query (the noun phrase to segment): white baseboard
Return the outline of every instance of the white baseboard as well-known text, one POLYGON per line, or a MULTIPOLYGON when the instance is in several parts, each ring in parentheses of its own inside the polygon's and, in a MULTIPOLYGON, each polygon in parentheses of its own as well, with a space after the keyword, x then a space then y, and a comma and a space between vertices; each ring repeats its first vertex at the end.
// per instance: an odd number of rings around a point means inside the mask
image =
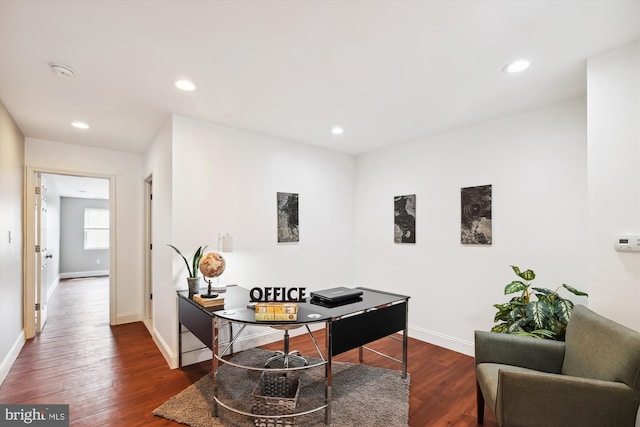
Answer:
POLYGON ((52 297, 59 284, 60 280, 60 275, 58 275, 50 287, 48 288, 47 293, 47 301, 52 297))
POLYGON ((25 336, 24 330, 22 330, 6 356, 0 363, 0 385, 2 384, 9 372, 12 366, 16 360, 20 352, 26 341, 25 336))
POLYGON ((150 335, 153 336, 153 323, 151 318, 145 318, 147 319, 143 319, 143 323, 147 329, 150 335))
POLYGON ((445 335, 437 332, 409 326, 409 336, 435 345, 473 357, 475 353, 474 345, 472 342, 461 340, 457 338, 445 335))
POLYGON ((162 338, 156 329, 153 329, 153 333, 151 334, 152 338, 156 344, 156 345, 172 370, 178 367, 178 362, 177 355, 173 352, 171 350, 169 346, 162 338))
POLYGON ((142 316, 140 312, 130 312, 132 313, 117 314, 116 317, 116 325, 118 325, 136 322, 142 321, 142 316))
POLYGON ((109 270, 98 270, 94 271, 71 272, 60 273, 60 279, 81 278, 87 277, 91 277, 108 276, 109 274, 109 270))

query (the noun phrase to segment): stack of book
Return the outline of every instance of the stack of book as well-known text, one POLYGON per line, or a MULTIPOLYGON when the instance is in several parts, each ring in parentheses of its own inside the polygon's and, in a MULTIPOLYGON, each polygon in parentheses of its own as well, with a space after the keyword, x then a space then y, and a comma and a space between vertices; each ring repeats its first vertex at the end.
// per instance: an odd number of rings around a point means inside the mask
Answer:
POLYGON ((297 303, 285 302, 265 302, 256 304, 255 309, 255 321, 293 321, 297 320, 297 311, 298 307, 297 303))
POLYGON ((193 295, 193 300, 204 307, 209 308, 215 307, 224 308, 225 299, 223 297, 209 298, 205 298, 198 294, 193 295))

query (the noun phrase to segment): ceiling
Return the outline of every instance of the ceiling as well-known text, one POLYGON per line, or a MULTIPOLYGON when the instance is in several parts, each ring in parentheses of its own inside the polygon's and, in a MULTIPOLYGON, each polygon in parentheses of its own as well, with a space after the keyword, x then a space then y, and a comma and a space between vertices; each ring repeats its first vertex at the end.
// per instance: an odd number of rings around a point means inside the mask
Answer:
POLYGON ((55 188, 56 192, 62 197, 77 198, 100 199, 109 200, 109 180, 102 178, 85 177, 68 175, 54 174, 43 174, 48 188, 55 188))
POLYGON ((307 1, 105 0, 0 0, 0 99, 27 137, 142 153, 172 113, 328 149, 357 154, 586 95, 586 61, 588 57, 640 39, 640 0, 541 0, 307 1), (502 73, 505 64, 520 57, 530 59, 532 66, 518 75, 502 73), (66 64, 76 72, 70 79, 52 73, 50 63, 66 64), (198 87, 192 92, 182 92, 172 85, 179 78, 190 78, 198 87), (89 123, 90 129, 78 130, 69 126, 75 119, 89 123), (344 127, 343 135, 333 135, 329 130, 336 125, 344 127))

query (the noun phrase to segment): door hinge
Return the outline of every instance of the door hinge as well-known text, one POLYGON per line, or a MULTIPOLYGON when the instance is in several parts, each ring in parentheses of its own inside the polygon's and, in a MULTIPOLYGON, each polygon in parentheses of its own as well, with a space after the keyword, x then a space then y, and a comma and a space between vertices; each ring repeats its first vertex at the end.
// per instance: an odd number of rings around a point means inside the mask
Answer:
POLYGON ((40 253, 41 252, 41 248, 40 245, 35 245, 35 251, 36 253, 40 253))
POLYGON ((41 309, 41 305, 40 303, 36 303, 35 306, 35 310, 39 310, 41 309))
POLYGON ((154 249, 153 248, 151 243, 150 246, 150 250, 154 249))
POLYGON ((41 189, 38 185, 38 187, 35 187, 35 194, 37 195, 41 194, 41 189))
POLYGON ((153 294, 151 292, 150 296, 150 300, 154 299, 153 298, 153 294))

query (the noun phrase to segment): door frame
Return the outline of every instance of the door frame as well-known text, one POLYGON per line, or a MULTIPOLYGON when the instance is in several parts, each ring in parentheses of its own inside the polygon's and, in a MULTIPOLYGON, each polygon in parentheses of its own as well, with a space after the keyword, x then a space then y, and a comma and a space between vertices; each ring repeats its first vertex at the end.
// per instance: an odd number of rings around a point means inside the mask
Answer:
POLYGON ((153 293, 153 250, 152 246, 153 242, 153 204, 152 200, 153 190, 153 176, 149 175, 144 181, 145 185, 145 194, 144 223, 145 235, 144 280, 144 293, 143 297, 144 305, 144 311, 143 322, 152 336, 154 336, 153 313, 153 302, 151 296, 153 293))
POLYGON ((24 258, 23 277, 23 318, 25 338, 29 339, 35 337, 35 294, 36 290, 35 275, 35 213, 33 208, 35 201, 35 173, 39 173, 109 179, 109 207, 110 213, 109 258, 109 325, 116 325, 116 241, 115 237, 116 233, 116 188, 115 175, 98 174, 89 172, 62 170, 43 167, 25 166, 24 187, 24 237, 23 254, 24 258))
POLYGON ((34 233, 34 242, 40 246, 40 251, 34 252, 35 258, 34 263, 35 265, 34 276, 36 304, 40 303, 40 310, 36 317, 35 328, 36 333, 42 332, 46 322, 47 312, 48 290, 48 280, 46 267, 47 263, 46 253, 47 249, 47 231, 43 232, 43 227, 47 228, 47 204, 46 181, 45 174, 35 171, 34 176, 35 181, 34 186, 34 190, 39 187, 40 193, 34 192, 34 218, 35 222, 34 233), (43 280, 45 284, 44 295, 43 294, 43 280))

